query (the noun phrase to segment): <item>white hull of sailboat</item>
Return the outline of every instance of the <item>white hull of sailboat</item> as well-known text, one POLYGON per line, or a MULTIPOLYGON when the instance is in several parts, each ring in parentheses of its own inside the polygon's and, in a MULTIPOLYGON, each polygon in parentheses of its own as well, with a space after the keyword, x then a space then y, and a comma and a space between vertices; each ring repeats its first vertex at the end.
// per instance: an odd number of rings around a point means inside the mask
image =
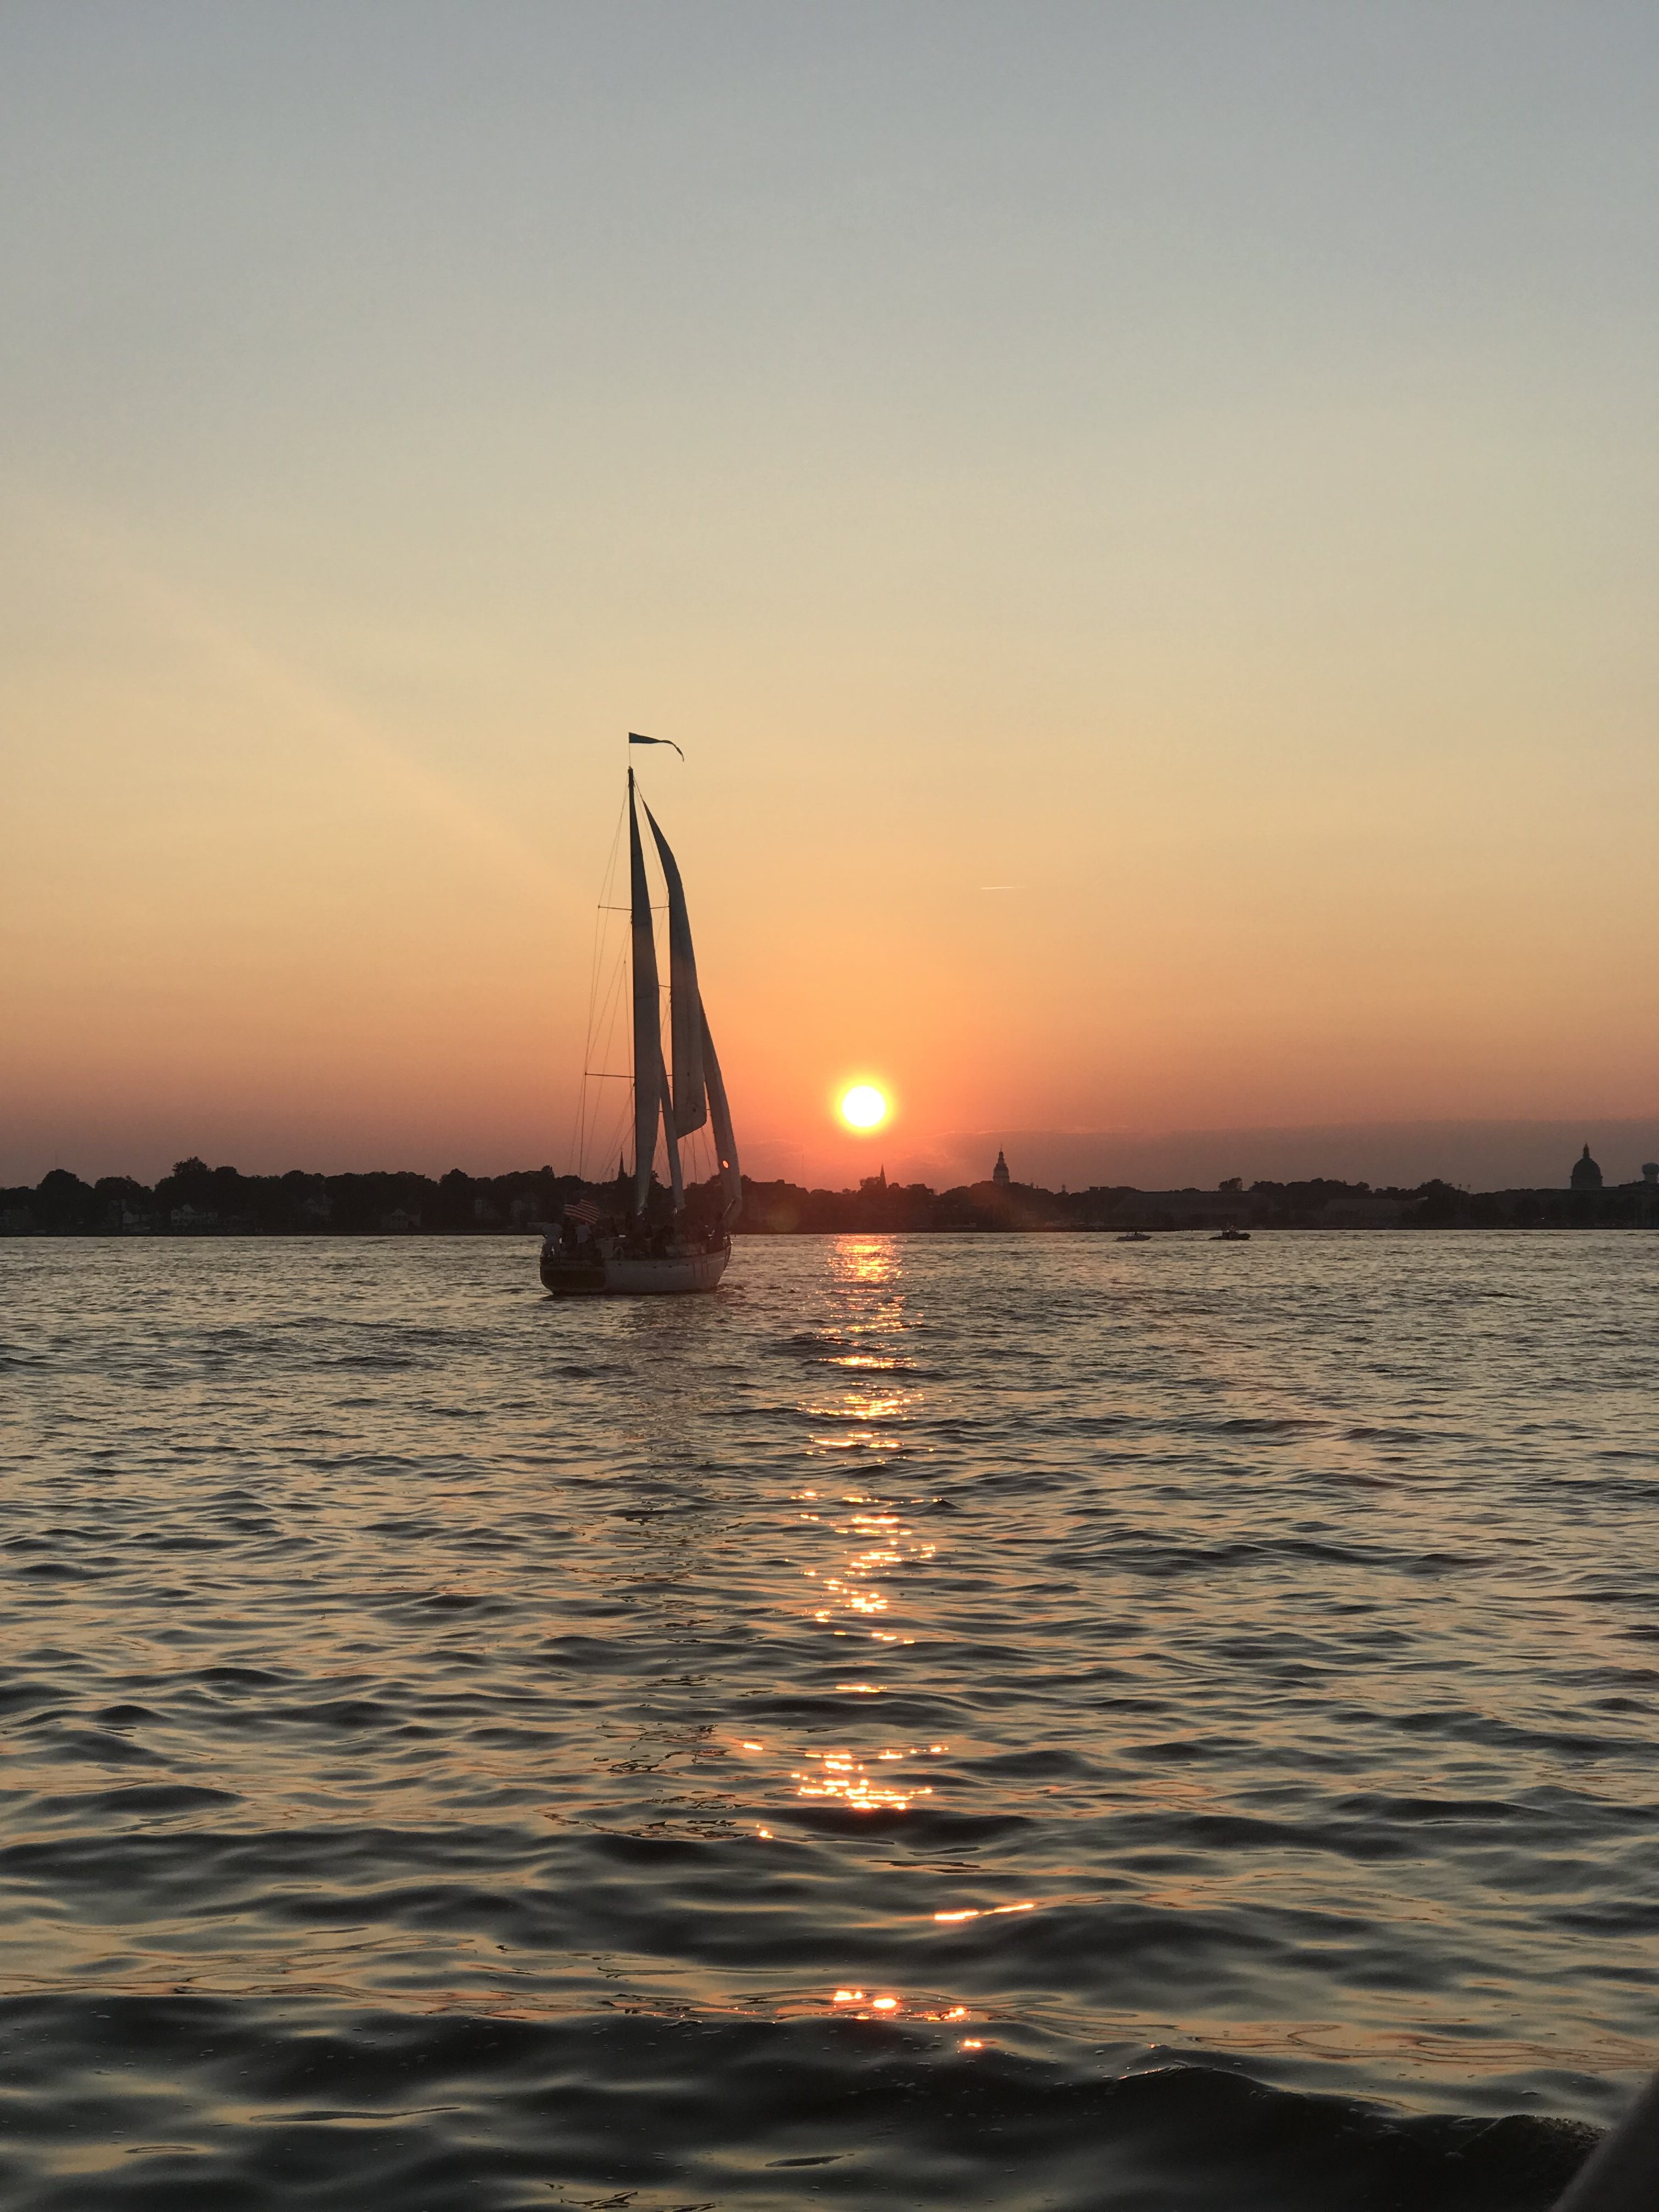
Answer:
POLYGON ((677 1257, 617 1258, 605 1262, 606 1291, 611 1294, 637 1295, 672 1294, 714 1290, 725 1273, 730 1255, 728 1249, 709 1253, 677 1257))
POLYGON ((675 1295, 714 1290, 723 1276, 730 1257, 729 1247, 706 1253, 665 1256, 616 1256, 590 1263, 572 1262, 544 1252, 540 1278, 544 1287, 554 1296, 629 1296, 675 1295))

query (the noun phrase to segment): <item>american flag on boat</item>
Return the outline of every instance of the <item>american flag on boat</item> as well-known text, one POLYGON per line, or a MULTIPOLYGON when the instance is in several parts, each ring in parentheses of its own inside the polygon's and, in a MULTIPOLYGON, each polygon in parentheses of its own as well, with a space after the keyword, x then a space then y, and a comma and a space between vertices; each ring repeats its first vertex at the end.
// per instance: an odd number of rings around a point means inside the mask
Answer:
POLYGON ((565 1209, 567 1217, 590 1227, 598 1224, 601 1218, 599 1207, 591 1200, 582 1199, 568 1204, 565 1209))

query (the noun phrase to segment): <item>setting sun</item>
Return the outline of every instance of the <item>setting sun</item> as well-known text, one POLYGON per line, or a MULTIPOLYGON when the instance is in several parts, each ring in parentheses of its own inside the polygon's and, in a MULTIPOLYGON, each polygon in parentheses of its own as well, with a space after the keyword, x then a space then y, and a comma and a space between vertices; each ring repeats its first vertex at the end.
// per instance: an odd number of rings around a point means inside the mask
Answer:
POLYGON ((843 1119, 852 1127, 860 1130, 873 1130, 884 1121, 888 1111, 888 1102, 881 1091, 873 1086, 866 1084, 854 1086, 846 1092, 840 1102, 840 1110, 843 1119))

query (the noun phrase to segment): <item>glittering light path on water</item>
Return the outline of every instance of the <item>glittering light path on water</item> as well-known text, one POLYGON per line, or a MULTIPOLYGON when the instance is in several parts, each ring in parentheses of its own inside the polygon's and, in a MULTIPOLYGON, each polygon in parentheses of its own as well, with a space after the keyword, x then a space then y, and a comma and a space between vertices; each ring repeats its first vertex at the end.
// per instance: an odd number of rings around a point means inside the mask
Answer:
POLYGON ((1347 2208, 1362 2181, 1420 2207, 1544 2207, 1655 2048, 1656 1463, 1650 1416, 1655 1248, 1638 1237, 1262 1237, 1241 1255, 1194 1239, 747 1240, 714 1297, 573 1308, 542 1300, 518 1241, 2 1244, 0 1720, 7 1924, 0 2193, 22 2212, 149 2206, 392 2208, 854 2204, 1347 2208))

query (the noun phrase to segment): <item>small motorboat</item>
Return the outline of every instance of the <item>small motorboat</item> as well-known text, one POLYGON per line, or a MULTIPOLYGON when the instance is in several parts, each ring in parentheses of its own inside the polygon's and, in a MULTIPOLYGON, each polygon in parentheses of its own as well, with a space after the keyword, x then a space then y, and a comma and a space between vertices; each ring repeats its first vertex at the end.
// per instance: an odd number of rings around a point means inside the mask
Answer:
POLYGON ((1137 1244, 1146 1243, 1153 1241, 1149 1233, 1140 1229, 1133 1229, 1121 1236, 1115 1241, 1126 1244, 1137 1244))
POLYGON ((1250 1232, 1233 1224, 1230 1224, 1216 1234, 1212 1241, 1235 1243, 1250 1241, 1250 1232))

